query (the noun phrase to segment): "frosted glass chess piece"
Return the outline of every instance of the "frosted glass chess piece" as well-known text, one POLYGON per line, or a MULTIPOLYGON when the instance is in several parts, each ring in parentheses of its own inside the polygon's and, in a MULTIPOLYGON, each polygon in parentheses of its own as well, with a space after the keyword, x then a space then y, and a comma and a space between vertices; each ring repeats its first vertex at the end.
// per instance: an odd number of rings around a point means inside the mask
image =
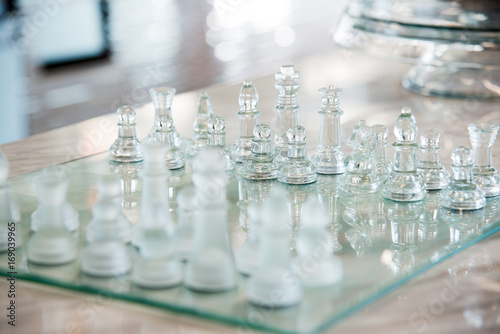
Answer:
POLYGON ((298 112, 300 108, 297 104, 297 94, 300 87, 300 73, 296 71, 294 65, 285 65, 280 67, 280 72, 275 73, 275 87, 278 93, 278 104, 275 108, 277 112, 277 116, 274 146, 276 154, 276 162, 283 163, 287 157, 287 132, 292 127, 298 125, 298 112))
POLYGON ((173 233, 173 224, 170 218, 169 206, 168 187, 167 180, 170 172, 165 168, 165 155, 168 149, 167 145, 157 142, 145 142, 141 145, 144 152, 144 165, 140 174, 142 179, 142 186, 141 207, 139 221, 133 228, 132 244, 139 246, 139 240, 141 236, 143 228, 152 215, 151 211, 155 208, 157 202, 160 206, 163 213, 158 216, 163 217, 163 222, 168 233, 173 233))
POLYGON ((110 201, 98 201, 93 209, 93 218, 91 222, 93 226, 90 230, 94 232, 91 240, 87 239, 88 243, 81 253, 81 268, 82 272, 88 275, 102 277, 110 277, 122 275, 130 271, 132 264, 131 254, 119 234, 116 233, 112 227, 120 224, 121 216, 121 207, 110 201))
POLYGON ((139 286, 151 289, 158 289, 167 288, 181 284, 183 279, 183 266, 180 259, 175 256, 175 244, 171 237, 165 228, 165 219, 161 203, 155 202, 147 213, 138 246, 140 255, 134 264, 132 274, 132 282, 139 286))
POLYGON ((258 268, 254 271, 247 284, 246 291, 247 300, 252 304, 263 307, 273 308, 278 308, 289 307, 298 304, 302 298, 303 294, 301 285, 297 283, 298 279, 291 269, 290 248, 289 232, 287 227, 288 219, 287 215, 283 214, 286 209, 286 204, 279 193, 272 193, 268 199, 264 202, 261 212, 262 216, 262 227, 260 245, 260 256, 258 268))
POLYGON ((226 171, 231 171, 234 167, 235 163, 234 160, 226 146, 225 137, 225 128, 226 124, 224 119, 220 116, 217 115, 210 118, 208 122, 208 147, 218 153, 224 162, 226 171))
POLYGON ((264 124, 258 124, 253 128, 252 152, 244 162, 241 171, 242 176, 248 179, 255 180, 268 180, 277 179, 279 166, 275 161, 275 156, 271 144, 271 131, 269 126, 264 124))
POLYGON ((472 156, 470 148, 462 146, 455 148, 452 152, 452 168, 453 172, 451 181, 447 187, 441 191, 441 205, 448 209, 467 210, 474 210, 484 208, 486 201, 484 192, 473 180, 473 171, 472 156))
POLYGON ((252 144, 254 127, 259 123, 259 118, 260 112, 257 108, 257 104, 259 99, 257 91, 250 80, 245 80, 239 94, 239 102, 240 110, 238 111, 239 125, 239 136, 235 144, 231 148, 231 154, 236 162, 243 162, 252 152, 253 142, 252 144))
POLYGON ((426 190, 439 190, 444 188, 448 185, 450 177, 444 166, 440 162, 439 152, 440 148, 440 134, 435 130, 426 130, 422 135, 420 139, 420 161, 417 167, 420 174, 425 184, 426 190))
POLYGON ((286 134, 288 142, 288 151, 286 159, 280 168, 278 174, 278 181, 290 184, 307 184, 315 182, 317 178, 316 168, 307 157, 306 140, 306 130, 301 126, 297 125, 290 128, 286 134))
POLYGON ((180 135, 176 132, 171 114, 171 106, 176 91, 174 88, 164 87, 150 88, 150 94, 156 110, 155 121, 154 125, 147 137, 145 141, 154 141, 162 143, 168 146, 168 150, 165 157, 166 165, 168 169, 178 169, 185 166, 185 158, 184 154, 180 149, 180 135))
POLYGON ((500 177, 492 164, 492 148, 499 130, 499 126, 491 123, 475 123, 468 126, 469 134, 472 147, 473 163, 473 176, 474 182, 478 184, 485 193, 485 197, 492 197, 500 195, 500 177))
POLYGON ((248 214, 247 237, 242 247, 236 252, 235 257, 237 271, 245 275, 251 275, 258 267, 260 258, 259 251, 260 244, 261 222, 260 205, 252 201, 248 206, 247 210, 248 214))
POLYGON ((214 112, 210 96, 204 91, 200 93, 198 101, 198 107, 197 112, 193 126, 194 133, 192 138, 188 142, 186 148, 187 153, 188 157, 194 157, 200 150, 208 145, 208 120, 215 115, 214 112))
POLYGON ((100 238, 103 234, 115 237, 125 243, 131 242, 132 236, 132 224, 124 214, 122 211, 121 200, 121 181, 116 177, 109 175, 107 175, 100 178, 98 182, 98 188, 99 192, 98 197, 98 203, 101 202, 110 203, 116 206, 118 211, 116 219, 106 221, 106 224, 94 219, 86 226, 86 238, 87 242, 91 243, 100 238))
POLYGON ((322 174, 340 174, 345 172, 344 158, 345 158, 342 148, 341 141, 340 117, 345 113, 340 109, 339 101, 342 90, 333 86, 329 86, 318 90, 322 98, 322 106, 319 112, 320 116, 320 128, 319 143, 315 153, 311 158, 312 163, 316 166, 317 173, 322 174))
POLYGON ((189 260, 193 245, 194 222, 195 216, 196 194, 195 190, 193 186, 187 186, 180 191, 177 197, 177 209, 178 221, 174 236, 175 248, 176 255, 181 259, 185 261, 189 260))
POLYGON ((193 180, 196 190, 196 198, 193 247, 185 272, 185 285, 192 290, 207 292, 221 292, 235 288, 237 283, 235 265, 228 239, 227 220, 227 210, 228 206, 225 194, 225 190, 228 180, 228 175, 225 171, 227 162, 220 158, 219 152, 210 149, 206 149, 199 152, 194 161, 194 169, 193 180))
POLYGON ((20 215, 19 208, 15 202, 11 199, 10 190, 10 185, 7 180, 9 172, 9 164, 5 155, 0 150, 0 252, 8 251, 9 246, 9 232, 12 232, 10 236, 14 235, 17 248, 21 245, 20 234, 16 232, 16 224, 20 219, 20 215))
POLYGON ((374 171, 379 177, 381 184, 390 173, 391 173, 392 169, 392 161, 388 157, 387 149, 388 143, 387 139, 389 134, 388 128, 383 125, 378 124, 371 126, 375 132, 376 140, 376 158, 374 167, 374 171))
MULTIPOLYGON (((63 212, 63 222, 65 227, 71 232, 76 231, 79 226, 79 214, 73 207, 66 199, 67 191, 67 185, 66 187, 62 187, 65 191, 64 195, 63 212)), ((31 214, 31 230, 36 232, 41 224, 43 224, 43 207, 44 199, 40 197, 44 195, 42 192, 37 191, 37 197, 40 204, 35 211, 31 214)), ((42 170, 42 175, 40 179, 42 179, 45 177, 49 178, 59 179, 63 182, 67 182, 66 176, 64 171, 61 167, 57 166, 48 166, 42 170)))
POLYGON ((69 182, 61 168, 51 166, 44 169, 41 174, 35 181, 35 186, 40 205, 37 210, 37 229, 35 233, 31 235, 27 245, 27 255, 28 261, 38 264, 47 265, 55 265, 67 263, 76 259, 78 250, 77 245, 77 236, 71 233, 67 228, 66 201, 66 196, 69 182))
POLYGON ((295 273, 301 280, 303 285, 317 287, 332 285, 340 281, 343 276, 342 260, 333 255, 335 242, 329 233, 325 233, 329 223, 328 213, 325 207, 321 205, 316 197, 310 197, 304 205, 302 219, 302 228, 296 242, 296 246, 298 257, 294 260, 293 269, 295 273), (317 263, 314 267, 310 265, 311 259, 315 259, 317 263))
POLYGON ((418 221, 423 212, 423 201, 412 202, 390 201, 384 200, 384 205, 388 213, 388 218, 390 222, 392 244, 390 248, 393 252, 391 267, 394 274, 406 274, 410 273, 415 263, 415 259, 414 254, 417 249, 418 231, 418 221))
POLYGON ((340 193, 344 196, 354 196, 362 194, 376 193, 379 189, 380 183, 378 175, 374 171, 375 160, 374 150, 376 145, 375 132, 371 127, 367 126, 365 121, 361 120, 357 126, 355 126, 346 143, 354 149, 345 159, 345 163, 347 168, 340 185, 340 193))
POLYGON ((404 107, 394 126, 394 133, 396 137, 396 141, 393 145, 395 152, 393 170, 383 184, 382 189, 382 195, 386 198, 396 201, 419 201, 424 199, 426 193, 425 184, 420 174, 417 170, 418 161, 417 156, 418 145, 416 140, 418 129, 415 118, 408 107, 404 107))
POLYGON ((135 121, 136 117, 136 111, 131 107, 125 105, 117 109, 118 123, 118 137, 110 148, 108 158, 110 161, 121 162, 137 162, 143 160, 142 149, 141 151, 140 142, 136 136, 136 125, 135 121))

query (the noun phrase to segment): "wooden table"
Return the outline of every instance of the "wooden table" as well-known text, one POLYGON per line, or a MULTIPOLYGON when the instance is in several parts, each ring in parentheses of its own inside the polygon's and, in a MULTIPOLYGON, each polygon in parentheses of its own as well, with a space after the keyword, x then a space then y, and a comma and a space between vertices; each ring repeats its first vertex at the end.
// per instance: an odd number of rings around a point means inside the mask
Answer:
MULTIPOLYGON (((414 110, 420 133, 429 128, 435 128, 443 133, 442 146, 442 160, 449 170, 451 149, 459 145, 470 145, 466 128, 468 120, 487 121, 500 124, 498 105, 492 102, 450 100, 418 96, 401 89, 400 81, 408 66, 375 60, 344 51, 337 51, 328 55, 311 57, 295 65, 302 75, 302 87, 299 94, 300 122, 308 131, 308 151, 314 151, 318 138, 320 96, 316 90, 331 83, 345 90, 340 104, 345 112, 341 119, 344 139, 361 117, 370 125, 377 123, 386 125, 391 130, 402 106, 410 106, 414 110), (438 123, 431 121, 437 117, 442 120, 438 123)), ((0 333, 145 333, 226 333, 241 332, 241 329, 148 307, 18 280, 18 325, 14 328, 0 321, 0 333)), ((467 324, 463 315, 464 309, 470 302, 467 291, 461 290, 461 286, 455 285, 447 269, 462 263, 467 263, 472 255, 479 252, 490 255, 498 269, 500 258, 500 234, 479 243, 449 260, 445 261, 385 298, 351 317, 331 330, 337 333, 367 332, 374 333, 470 333, 474 328, 467 324)), ((33 136, 1 147, 11 163, 11 177, 42 168, 47 165, 61 163, 107 150, 117 136, 116 115, 110 114, 33 136)), ((230 85, 207 88, 208 93, 212 96, 215 112, 225 118, 227 123, 227 144, 231 145, 237 136, 238 93, 241 83, 230 85)), ((186 138, 192 135, 191 129, 197 106, 198 92, 182 93, 174 99, 173 116, 178 131, 186 138)), ((273 75, 253 79, 260 96, 261 122, 269 124, 274 128, 274 107, 277 101, 273 75)), ((137 134, 143 139, 153 124, 154 111, 151 104, 137 106, 137 134)), ((0 305, 3 310, 7 285, 3 278, 0 284, 0 305)), ((497 142, 494 148, 494 163, 500 167, 500 147, 497 142)), ((498 292, 486 294, 500 300, 498 280, 495 287, 498 292)), ((389 142, 395 141, 391 131, 389 142)))

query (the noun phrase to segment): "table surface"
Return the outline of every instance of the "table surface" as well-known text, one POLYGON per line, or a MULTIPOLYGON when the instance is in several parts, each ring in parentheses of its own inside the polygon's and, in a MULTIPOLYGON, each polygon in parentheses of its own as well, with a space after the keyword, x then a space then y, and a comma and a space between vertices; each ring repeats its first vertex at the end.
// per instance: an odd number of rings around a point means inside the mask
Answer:
MULTIPOLYGON (((403 106, 410 106, 416 116, 420 132, 433 127, 442 133, 442 161, 449 170, 450 151, 458 145, 470 145, 466 127, 469 122, 492 122, 500 125, 498 104, 473 100, 456 100, 422 97, 405 91, 399 83, 409 66, 372 59, 346 51, 337 50, 328 55, 314 56, 295 64, 301 75, 302 86, 299 95, 299 123, 308 130, 308 151, 313 152, 318 140, 320 97, 316 89, 331 84, 344 89, 341 105, 345 113, 341 119, 344 140, 361 117, 370 125, 378 123, 390 128, 389 142, 393 141, 392 127, 403 106)), ((0 321, 0 333, 153 333, 157 332, 188 333, 226 333, 241 332, 241 329, 145 306, 100 297, 17 280, 17 325, 14 329, 4 321, 0 321)), ((449 268, 467 262, 474 253, 488 254, 497 265, 500 260, 500 235, 496 234, 439 265, 380 301, 359 312, 333 328, 331 332, 412 333, 466 333, 475 329, 466 322, 463 313, 472 300, 460 289, 451 290, 456 298, 442 299, 452 280, 448 272, 449 268)), ((116 115, 110 114, 33 136, 21 141, 4 145, 0 148, 8 157, 11 167, 10 177, 107 150, 117 136, 116 115)), ((237 136, 238 93, 241 83, 205 89, 212 97, 215 112, 225 118, 227 123, 227 144, 231 145, 237 136)), ((191 137, 199 91, 180 94, 174 100, 172 111, 176 128, 183 137, 191 137)), ((271 74, 264 77, 252 78, 260 96, 261 122, 269 124, 274 128, 276 93, 274 86, 274 78, 271 74)), ((139 138, 143 138, 152 126, 154 111, 151 104, 137 106, 137 131, 139 138)), ((493 158, 496 165, 500 162, 500 149, 497 143, 494 147, 493 158)), ((6 293, 7 283, 1 279, 0 294, 6 293)), ((500 289, 497 282, 495 295, 500 301, 500 289)), ((498 328, 482 328, 482 331, 498 332, 498 328)), ((2 308, 7 299, 1 298, 0 304, 2 308)), ((492 312, 500 313, 498 306, 492 312)))

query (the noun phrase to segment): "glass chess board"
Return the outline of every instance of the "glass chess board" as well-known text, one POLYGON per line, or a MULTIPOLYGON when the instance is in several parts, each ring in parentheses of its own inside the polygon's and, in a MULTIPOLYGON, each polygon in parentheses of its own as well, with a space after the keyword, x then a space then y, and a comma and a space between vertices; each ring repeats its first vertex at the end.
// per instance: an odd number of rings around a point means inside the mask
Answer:
MULTIPOLYGON (((53 266, 36 265, 27 261, 25 245, 30 235, 30 215, 38 205, 33 182, 39 171, 9 179, 12 186, 12 197, 21 209, 21 221, 17 224, 16 269, 18 278, 74 290, 88 292, 153 306, 234 325, 244 329, 254 328, 281 333, 303 333, 320 332, 382 297, 443 260, 500 230, 500 197, 488 199, 486 207, 480 210, 459 213, 440 208, 438 192, 428 192, 425 201, 410 203, 395 202, 382 199, 379 195, 358 197, 353 199, 340 197, 336 189, 341 176, 319 175, 317 183, 303 186, 288 186, 275 181, 249 181, 238 176, 238 171, 232 172, 226 193, 230 206, 228 212, 228 231, 233 252, 239 250, 246 240, 247 206, 252 201, 260 201, 267 196, 272 188, 279 187, 288 203, 290 217, 291 253, 295 254, 294 243, 300 231, 301 207, 308 196, 316 196, 328 207, 331 220, 330 228, 324 233, 331 233, 336 241, 336 254, 343 262, 344 277, 338 284, 322 288, 306 288, 303 299, 297 306, 281 309, 269 309, 252 306, 245 298, 246 277, 240 274, 238 288, 228 292, 211 294, 191 291, 183 286, 160 290, 140 288, 132 284, 129 275, 111 278, 98 278, 82 274, 78 260, 65 265, 53 266)), ((140 210, 141 184, 139 173, 142 163, 126 164, 109 163, 105 153, 62 164, 69 180, 68 201, 80 214, 79 242, 80 250, 85 246, 85 226, 91 219, 91 209, 97 200, 97 181, 101 175, 114 174, 122 179, 124 212, 133 223, 137 223, 140 210)), ((186 168, 171 172, 168 185, 172 215, 176 220, 175 196, 180 189, 191 183, 191 168, 189 163, 186 168)), ((0 275, 8 275, 7 255, 3 252, 0 256, 0 275)))

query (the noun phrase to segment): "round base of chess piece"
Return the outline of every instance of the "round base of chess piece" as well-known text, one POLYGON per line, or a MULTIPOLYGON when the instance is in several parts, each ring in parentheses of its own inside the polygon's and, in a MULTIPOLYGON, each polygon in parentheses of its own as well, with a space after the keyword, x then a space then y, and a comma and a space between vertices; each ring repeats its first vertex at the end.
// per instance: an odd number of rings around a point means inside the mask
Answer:
MULTIPOLYGON (((69 232, 75 232, 79 227, 79 215, 77 211, 73 208, 71 204, 65 203, 63 206, 64 227, 65 226, 69 232)), ((35 232, 38 231, 39 227, 42 223, 43 220, 41 210, 42 210, 40 205, 31 215, 31 230, 35 232)))
POLYGON ((495 168, 487 168, 487 170, 480 168, 473 168, 473 179, 476 184, 484 191, 486 197, 494 197, 500 195, 500 177, 497 173, 495 168))
POLYGON ((108 160, 116 162, 130 163, 131 162, 138 162, 143 160, 142 153, 140 149, 140 143, 137 141, 133 141, 117 139, 114 143, 110 148, 109 154, 108 156, 108 160))
POLYGON ((424 199, 426 192, 425 186, 421 178, 418 174, 414 173, 407 173, 397 172, 399 173, 394 173, 388 177, 388 179, 384 182, 382 190, 382 194, 385 198, 396 201, 403 201, 407 202, 412 201, 419 201, 424 199))
POLYGON ((59 229, 55 230, 45 229, 44 230, 36 233, 29 239, 27 246, 27 255, 28 261, 42 265, 56 265, 68 263, 74 261, 77 256, 77 241, 76 237, 65 230, 59 229))
POLYGON ((206 136, 200 136, 197 138, 193 138, 189 140, 186 146, 186 152, 188 157, 191 158, 195 157, 201 149, 202 149, 208 145, 208 137, 206 136))
POLYGON ((284 308, 293 306, 299 303, 302 299, 303 293, 300 287, 296 284, 294 280, 284 280, 283 277, 294 277, 295 275, 288 268, 272 267, 264 271, 256 272, 251 278, 248 283, 246 293, 248 302, 257 306, 268 308, 284 308), (276 294, 277 290, 281 293, 276 294))
POLYGON ((81 266, 82 272, 90 276, 103 277, 111 277, 123 275, 130 271, 132 264, 129 251, 125 245, 117 241, 99 241, 87 245, 83 251, 81 257, 81 266))
POLYGON ((202 292, 221 292, 230 290, 236 287, 236 279, 234 271, 234 265, 232 259, 228 254, 218 249, 209 249, 195 257, 191 257, 185 273, 185 284, 189 289, 202 292))
POLYGON ((261 162, 256 159, 252 159, 251 161, 247 159, 244 163, 241 172, 242 176, 248 179, 253 180, 272 180, 278 178, 278 174, 279 166, 278 164, 271 161, 263 161, 261 162))
POLYGON ((483 208, 486 204, 486 200, 483 191, 474 184, 470 184, 463 187, 449 187, 441 191, 441 205, 446 208, 460 210, 475 210, 483 208))
POLYGON ((253 144, 252 142, 252 138, 239 138, 236 144, 231 147, 231 154, 235 161, 241 163, 245 161, 252 152, 252 148, 253 144))
POLYGON ((380 185, 379 179, 377 175, 373 173, 367 174, 360 173, 360 174, 350 174, 346 174, 339 187, 340 194, 347 197, 354 196, 362 194, 372 194, 378 192, 380 185))
POLYGON ((172 170, 179 169, 185 166, 185 162, 186 162, 184 154, 176 147, 174 147, 174 148, 168 151, 166 157, 166 165, 167 169, 172 170))
POLYGON ((161 289, 176 286, 182 283, 183 277, 183 266, 177 259, 149 259, 141 258, 136 263, 132 275, 132 282, 138 286, 151 289, 161 289))
POLYGON ((293 267, 298 277, 305 272, 308 272, 301 281, 304 286, 311 287, 323 287, 333 285, 339 282, 343 276, 343 269, 342 262, 339 258, 329 255, 329 257, 318 261, 317 265, 311 268, 310 257, 300 257, 295 260, 293 267))
POLYGON ((340 174, 344 173, 346 169, 344 163, 344 159, 345 157, 341 149, 337 149, 333 150, 323 150, 319 151, 311 157, 311 162, 315 165, 317 174, 340 174))
POLYGON ((306 160, 302 160, 299 162, 295 162, 287 160, 282 166, 279 171, 278 177, 278 181, 289 184, 307 184, 311 183, 316 182, 317 178, 316 168, 314 166, 311 162, 306 160))
POLYGON ((419 168, 418 172, 419 172, 422 179, 425 185, 426 190, 437 190, 444 189, 449 183, 449 173, 442 168, 419 168))

